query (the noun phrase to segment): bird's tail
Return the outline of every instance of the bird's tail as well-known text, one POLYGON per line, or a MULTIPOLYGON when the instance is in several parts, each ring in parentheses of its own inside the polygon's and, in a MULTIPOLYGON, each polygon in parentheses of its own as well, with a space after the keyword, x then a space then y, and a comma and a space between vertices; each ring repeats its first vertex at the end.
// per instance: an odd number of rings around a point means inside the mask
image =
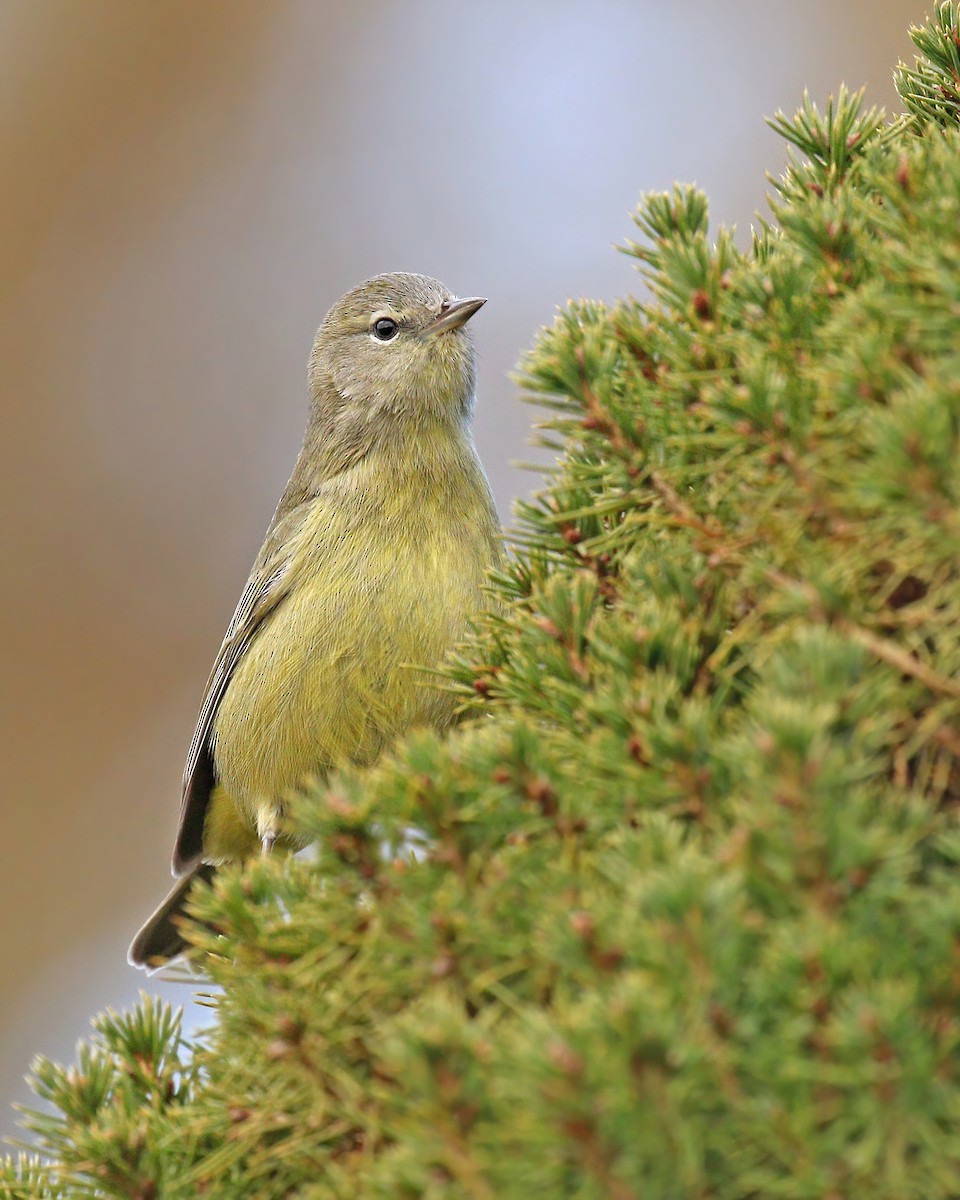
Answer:
POLYGON ((199 878, 208 883, 213 877, 216 867, 202 862, 179 879, 162 903, 148 919, 133 940, 128 952, 128 960, 132 965, 153 968, 159 967, 182 952, 187 944, 180 932, 176 918, 182 914, 193 883, 199 878))

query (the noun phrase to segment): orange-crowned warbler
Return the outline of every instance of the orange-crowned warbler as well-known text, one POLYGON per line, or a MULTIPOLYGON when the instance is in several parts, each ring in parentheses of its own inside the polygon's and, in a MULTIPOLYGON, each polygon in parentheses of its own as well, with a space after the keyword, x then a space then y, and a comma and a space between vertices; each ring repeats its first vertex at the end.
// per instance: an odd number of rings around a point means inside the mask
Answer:
POLYGON ((485 300, 456 298, 438 281, 411 273, 380 274, 350 291, 331 308, 317 334, 309 366, 310 410, 303 447, 216 657, 187 759, 173 868, 179 882, 134 939, 128 956, 133 964, 156 966, 185 948, 177 920, 194 879, 277 846, 295 848, 301 844, 285 822, 284 798, 308 776, 323 776, 338 765, 371 763, 401 734, 419 725, 442 730, 455 719, 455 697, 431 682, 430 672, 466 633, 470 618, 482 608, 485 574, 501 557, 499 525, 486 479, 468 430, 475 392, 475 355, 467 324, 485 300))

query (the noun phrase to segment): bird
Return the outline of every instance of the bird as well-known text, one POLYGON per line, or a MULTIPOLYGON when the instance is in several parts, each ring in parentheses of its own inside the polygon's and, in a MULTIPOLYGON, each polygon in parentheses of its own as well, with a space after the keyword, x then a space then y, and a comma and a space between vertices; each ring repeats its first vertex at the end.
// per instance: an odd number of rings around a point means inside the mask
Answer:
POLYGON ((308 363, 309 411, 303 444, 213 664, 185 765, 180 813, 172 864, 177 883, 133 939, 128 956, 130 964, 156 969, 185 950, 181 916, 195 880, 211 880, 218 868, 279 849, 296 851, 304 841, 285 819, 289 796, 309 778, 322 779, 339 766, 369 766, 401 736, 418 727, 444 731, 457 720, 457 700, 432 674, 488 603, 485 582, 504 554, 496 508, 470 432, 476 389, 476 355, 468 323, 486 301, 479 297, 458 298, 437 280, 419 274, 396 272, 374 276, 350 290, 331 307, 319 327, 308 363))

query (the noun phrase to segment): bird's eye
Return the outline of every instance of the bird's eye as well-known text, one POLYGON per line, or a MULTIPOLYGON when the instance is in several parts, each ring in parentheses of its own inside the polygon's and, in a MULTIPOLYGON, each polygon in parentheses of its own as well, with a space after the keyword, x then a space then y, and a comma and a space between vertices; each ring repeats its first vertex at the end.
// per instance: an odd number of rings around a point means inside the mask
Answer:
POLYGON ((398 323, 393 319, 386 317, 381 317, 375 321, 372 327, 373 336, 378 340, 384 342, 390 341, 397 336, 399 328, 398 323))

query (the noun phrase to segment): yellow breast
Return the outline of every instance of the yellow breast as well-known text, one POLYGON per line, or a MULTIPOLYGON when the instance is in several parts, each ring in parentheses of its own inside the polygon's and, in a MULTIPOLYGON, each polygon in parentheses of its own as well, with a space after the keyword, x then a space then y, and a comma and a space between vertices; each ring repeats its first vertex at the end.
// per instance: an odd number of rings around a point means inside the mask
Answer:
POLYGON ((453 719, 452 697, 433 686, 428 673, 465 634, 468 620, 482 605, 481 585, 497 551, 491 508, 482 473, 477 485, 449 496, 449 490, 426 487, 423 477, 391 478, 390 486, 371 491, 384 480, 374 477, 352 481, 356 494, 312 501, 298 531, 291 561, 290 592, 260 628, 235 669, 214 721, 214 759, 217 776, 244 816, 262 829, 265 813, 277 811, 284 794, 308 777, 348 763, 369 764, 399 735, 416 726, 444 727, 453 719))

